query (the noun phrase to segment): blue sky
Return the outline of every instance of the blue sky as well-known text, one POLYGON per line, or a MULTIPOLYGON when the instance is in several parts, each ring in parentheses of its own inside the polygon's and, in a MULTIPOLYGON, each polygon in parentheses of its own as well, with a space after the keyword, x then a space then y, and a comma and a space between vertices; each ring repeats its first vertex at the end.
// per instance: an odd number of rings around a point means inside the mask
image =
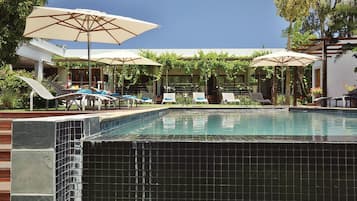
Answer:
MULTIPOLYGON (((93 44, 91 48, 259 48, 264 47, 269 48, 286 47, 286 38, 282 38, 282 29, 287 28, 287 22, 282 18, 276 15, 276 9, 273 0, 100 0, 48 0, 48 6, 66 8, 82 8, 99 10, 110 14, 126 16, 155 23, 160 25, 159 29, 154 29, 127 41, 121 45, 93 44)), ((53 41, 57 44, 64 44, 69 48, 86 48, 86 43, 61 41, 53 41)))

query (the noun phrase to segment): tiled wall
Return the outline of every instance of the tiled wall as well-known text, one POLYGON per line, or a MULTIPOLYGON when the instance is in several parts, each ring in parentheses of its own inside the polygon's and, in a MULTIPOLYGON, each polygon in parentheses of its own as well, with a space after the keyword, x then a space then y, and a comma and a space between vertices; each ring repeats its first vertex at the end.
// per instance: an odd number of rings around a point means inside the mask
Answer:
POLYGON ((37 200, 46 201, 77 201, 81 200, 81 193, 82 187, 81 183, 82 171, 82 149, 81 140, 83 137, 98 133, 100 128, 98 117, 74 116, 31 119, 15 120, 13 123, 13 137, 12 162, 12 181, 11 200, 15 201, 33 201, 37 200))
POLYGON ((55 170, 56 180, 56 201, 63 201, 80 200, 81 196, 81 192, 82 184, 81 186, 82 168, 82 150, 81 141, 83 133, 83 121, 68 121, 64 122, 58 122, 56 128, 55 158, 56 158, 55 170))
POLYGON ((204 201, 208 200, 291 201, 357 201, 357 144, 319 143, 232 143, 196 142, 128 142, 88 142, 84 142, 83 179, 83 200, 147 200, 164 201, 177 200, 204 201))

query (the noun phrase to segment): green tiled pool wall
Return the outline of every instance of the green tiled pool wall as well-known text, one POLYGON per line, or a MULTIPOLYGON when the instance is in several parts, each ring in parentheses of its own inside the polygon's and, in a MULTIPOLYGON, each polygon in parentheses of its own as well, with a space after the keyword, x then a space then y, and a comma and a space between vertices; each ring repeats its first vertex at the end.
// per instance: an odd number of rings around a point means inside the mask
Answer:
POLYGON ((273 201, 333 201, 337 200, 350 201, 357 200, 357 144, 321 143, 248 143, 178 142, 159 142, 147 141, 127 142, 114 141, 112 142, 84 142, 83 155, 83 183, 82 200, 154 200, 158 201, 181 200, 199 201, 210 200, 243 200, 256 201, 260 200, 273 201))
POLYGON ((81 198, 82 178, 82 149, 81 140, 83 136, 83 121, 69 121, 57 123, 56 133, 55 150, 55 159, 56 157, 55 167, 56 201, 66 201, 77 200, 81 198))

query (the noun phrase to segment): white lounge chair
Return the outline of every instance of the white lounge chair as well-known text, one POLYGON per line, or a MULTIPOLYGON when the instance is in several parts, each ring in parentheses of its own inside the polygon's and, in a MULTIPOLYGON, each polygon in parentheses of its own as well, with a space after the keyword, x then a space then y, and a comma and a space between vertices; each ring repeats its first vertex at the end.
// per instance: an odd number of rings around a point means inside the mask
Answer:
POLYGON ((41 97, 46 100, 64 100, 66 103, 66 111, 70 108, 73 103, 77 105, 78 109, 83 110, 85 110, 85 106, 81 103, 85 100, 96 100, 99 102, 98 109, 100 110, 101 103, 104 99, 109 101, 110 99, 100 95, 95 94, 73 93, 65 94, 57 96, 53 96, 41 83, 33 79, 25 77, 20 76, 16 76, 26 82, 32 89, 33 90, 30 95, 30 109, 32 112, 33 108, 33 97, 36 92, 40 97, 41 97), (77 103, 77 100, 79 100, 79 103, 77 103))
POLYGON ((270 105, 272 104, 271 100, 267 99, 263 99, 265 98, 263 97, 262 93, 258 92, 254 92, 250 93, 250 95, 251 99, 258 102, 263 105, 270 105))
POLYGON ((193 92, 193 103, 208 103, 208 101, 206 97, 205 96, 204 92, 193 92))
POLYGON ((233 93, 222 93, 222 103, 226 103, 224 104, 231 103, 238 103, 241 101, 238 99, 236 99, 233 93))
POLYGON ((162 104, 167 103, 176 103, 176 100, 175 93, 164 93, 163 96, 162 104))

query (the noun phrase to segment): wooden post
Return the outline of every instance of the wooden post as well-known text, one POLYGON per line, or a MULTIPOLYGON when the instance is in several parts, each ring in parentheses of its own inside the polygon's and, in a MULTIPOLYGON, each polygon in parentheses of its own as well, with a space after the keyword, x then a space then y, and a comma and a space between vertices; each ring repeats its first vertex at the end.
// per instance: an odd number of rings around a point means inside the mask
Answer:
POLYGON ((285 86, 285 103, 286 105, 290 105, 290 97, 291 93, 290 90, 290 67, 288 66, 286 66, 286 70, 285 77, 286 75, 285 86))
MULTIPOLYGON (((327 54, 326 41, 324 38, 322 41, 322 74, 322 97, 327 97, 327 54)), ((325 107, 327 106, 327 101, 325 98, 322 102, 322 106, 325 107)))
POLYGON ((272 90, 272 101, 273 105, 277 105, 277 88, 276 77, 277 69, 276 71, 277 67, 275 65, 274 67, 273 77, 272 90))
POLYGON ((294 75, 293 88, 294 95, 293 106, 296 106, 297 104, 297 93, 296 95, 297 91, 297 85, 298 75, 297 68, 299 67, 294 67, 294 71, 293 73, 294 75))

